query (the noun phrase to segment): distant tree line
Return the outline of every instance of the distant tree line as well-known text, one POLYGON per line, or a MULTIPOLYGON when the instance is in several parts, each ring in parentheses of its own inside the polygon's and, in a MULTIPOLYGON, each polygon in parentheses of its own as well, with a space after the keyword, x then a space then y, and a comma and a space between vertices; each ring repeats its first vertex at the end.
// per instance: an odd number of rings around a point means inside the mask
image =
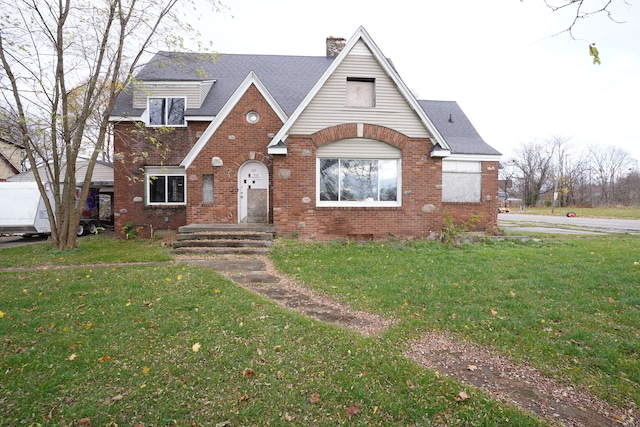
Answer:
POLYGON ((516 199, 525 206, 537 206, 546 205, 556 207, 579 206, 591 207, 602 206, 640 206, 640 172, 637 161, 625 150, 614 146, 594 145, 579 147, 567 138, 555 137, 543 142, 534 141, 518 145, 510 157, 503 158, 501 171, 500 190, 508 195, 509 199, 516 199))

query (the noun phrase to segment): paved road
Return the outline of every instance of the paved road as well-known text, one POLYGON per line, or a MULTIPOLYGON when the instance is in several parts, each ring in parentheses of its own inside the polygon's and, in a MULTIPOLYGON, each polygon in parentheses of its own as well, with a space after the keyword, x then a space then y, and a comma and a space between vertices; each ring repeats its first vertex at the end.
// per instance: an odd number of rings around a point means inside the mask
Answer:
POLYGON ((498 214, 498 221, 499 227, 510 230, 551 232, 580 234, 581 233, 623 233, 640 234, 640 220, 591 218, 558 216, 533 215, 517 213, 498 214))

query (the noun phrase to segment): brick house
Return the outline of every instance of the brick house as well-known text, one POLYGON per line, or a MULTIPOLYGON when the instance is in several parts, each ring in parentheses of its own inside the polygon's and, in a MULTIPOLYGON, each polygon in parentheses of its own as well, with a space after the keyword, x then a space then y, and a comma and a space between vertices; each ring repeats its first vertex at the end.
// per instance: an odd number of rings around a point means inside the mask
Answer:
POLYGON ((418 101, 404 84, 390 60, 385 57, 362 26, 350 39, 327 38, 327 56, 229 55, 159 52, 138 73, 135 84, 118 98, 111 120, 114 125, 115 177, 115 221, 117 231, 129 221, 158 229, 174 229, 187 224, 270 223, 279 235, 315 240, 349 237, 383 239, 392 236, 431 238, 439 236, 443 218, 449 215, 459 222, 481 213, 478 229, 497 226, 499 153, 483 141, 455 101, 418 101))

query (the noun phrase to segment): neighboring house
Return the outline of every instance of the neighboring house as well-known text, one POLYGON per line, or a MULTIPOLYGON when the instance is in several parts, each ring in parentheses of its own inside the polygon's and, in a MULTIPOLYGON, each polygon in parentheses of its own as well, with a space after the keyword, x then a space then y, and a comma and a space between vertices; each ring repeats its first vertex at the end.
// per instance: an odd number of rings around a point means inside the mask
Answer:
POLYGON ((395 236, 426 238, 439 236, 444 216, 452 216, 458 223, 481 213, 478 229, 497 226, 499 153, 484 142, 455 102, 417 101, 389 62, 362 26, 351 39, 327 38, 327 56, 225 55, 215 57, 199 54, 160 52, 136 75, 136 83, 119 97, 111 119, 114 124, 116 230, 128 222, 172 229, 188 224, 273 223, 278 234, 312 240, 339 238, 380 239, 395 236))
POLYGON ((0 138, 0 181, 5 181, 10 177, 20 173, 22 170, 22 161, 24 157, 24 149, 21 145, 9 141, 3 138, 0 138))

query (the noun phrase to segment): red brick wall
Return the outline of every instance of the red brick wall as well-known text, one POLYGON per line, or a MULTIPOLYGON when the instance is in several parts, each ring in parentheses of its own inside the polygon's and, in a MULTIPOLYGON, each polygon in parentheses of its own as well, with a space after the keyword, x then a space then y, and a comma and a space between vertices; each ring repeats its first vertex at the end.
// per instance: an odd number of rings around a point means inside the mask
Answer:
POLYGON ((273 206, 272 196, 273 190, 272 184, 273 180, 271 157, 266 152, 272 136, 282 127, 282 122, 258 90, 252 85, 229 114, 188 169, 187 174, 188 202, 186 218, 188 223, 238 223, 238 170, 243 163, 249 160, 253 160, 263 163, 269 169, 270 199, 269 205, 273 206), (214 174, 214 204, 202 204, 202 180, 204 174, 214 174), (252 124, 246 121, 246 116, 249 111, 256 111, 260 116, 259 122, 252 124), (218 157, 223 161, 223 166, 212 167, 212 157, 218 157))
POLYGON ((363 137, 382 141, 402 149, 402 207, 316 207, 316 151, 318 147, 337 140, 358 137, 357 124, 344 124, 328 128, 311 135, 290 135, 287 141, 288 155, 267 155, 267 147, 273 135, 280 129, 282 122, 256 88, 251 86, 206 144, 186 172, 187 206, 149 207, 144 204, 145 193, 143 168, 148 165, 179 165, 208 126, 206 122, 189 123, 188 127, 175 129, 165 133, 127 123, 115 125, 114 149, 115 153, 114 214, 117 233, 129 221, 141 226, 140 236, 149 236, 151 230, 174 229, 189 223, 238 223, 238 169, 247 159, 262 162, 269 169, 269 220, 275 225, 278 234, 288 236, 296 235, 305 240, 322 240, 345 237, 383 239, 393 237, 434 237, 440 234, 443 214, 451 214, 457 222, 466 220, 478 212, 483 212, 482 220, 476 228, 494 227, 497 223, 497 194, 498 162, 483 162, 482 189, 482 202, 462 204, 442 203, 442 160, 429 157, 432 146, 430 139, 409 138, 389 128, 367 124, 363 126, 363 137), (214 175, 214 203, 202 203, 203 175, 214 175), (246 116, 249 111, 258 111, 261 120, 254 124, 247 123, 246 116), (212 157, 220 157, 223 166, 212 166, 212 157), (150 134, 161 144, 158 148, 150 138, 150 134))
POLYGON ((114 226, 117 234, 130 221, 142 228, 138 235, 142 237, 149 237, 152 230, 173 229, 186 224, 186 208, 182 206, 145 206, 144 166, 178 165, 190 149, 197 139, 196 133, 205 130, 206 123, 194 123, 185 128, 176 128, 169 132, 156 130, 131 123, 119 123, 114 126, 114 226))
POLYGON ((342 139, 357 137, 357 124, 344 124, 320 131, 310 136, 290 135, 287 141, 288 155, 274 155, 274 207, 273 211, 274 223, 279 234, 288 236, 295 235, 304 240, 322 240, 345 237, 383 239, 395 236, 410 237, 432 237, 440 233, 442 216, 441 187, 441 159, 430 158, 431 142, 427 139, 411 139, 391 129, 373 125, 364 124, 363 137, 382 141, 402 149, 402 207, 316 207, 316 149, 321 145, 342 139))
POLYGON ((445 215, 451 215, 455 224, 459 225, 467 221, 477 214, 480 214, 480 220, 471 227, 470 230, 477 231, 496 229, 498 216, 497 211, 499 203, 498 198, 498 162, 486 162, 482 162, 481 195, 481 201, 477 203, 443 203, 444 207, 445 215))

